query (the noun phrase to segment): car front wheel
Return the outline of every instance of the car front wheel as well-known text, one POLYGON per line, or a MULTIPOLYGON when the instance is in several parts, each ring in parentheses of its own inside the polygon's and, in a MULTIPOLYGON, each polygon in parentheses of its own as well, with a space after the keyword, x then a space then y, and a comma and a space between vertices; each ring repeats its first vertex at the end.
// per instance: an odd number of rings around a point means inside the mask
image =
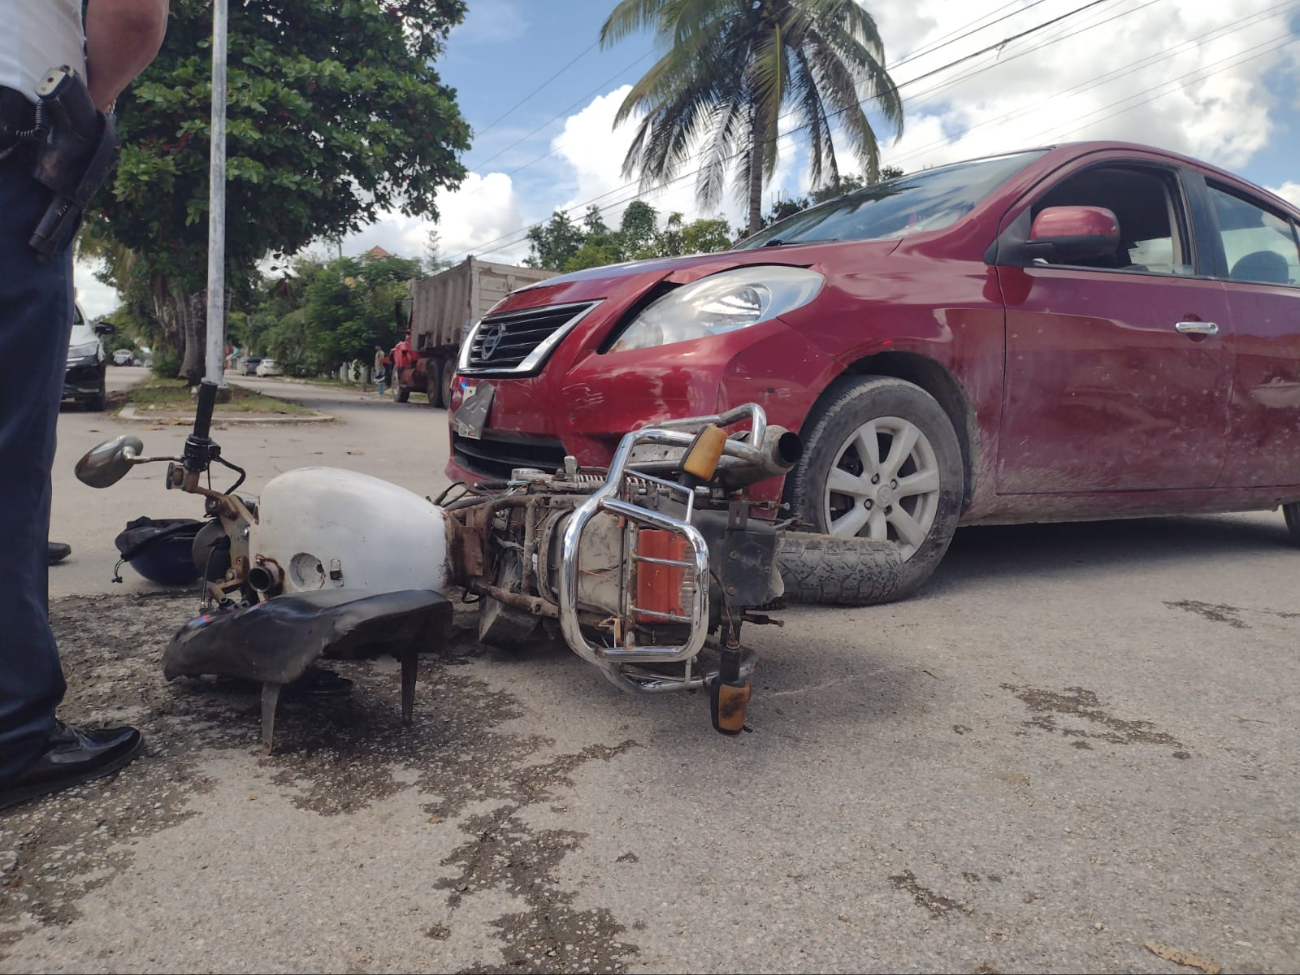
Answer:
POLYGON ((1283 512, 1286 524, 1290 531, 1293 539, 1300 544, 1300 502, 1293 502, 1283 505, 1283 512))
POLYGON ((802 459, 788 478, 786 496, 797 519, 807 530, 839 537, 863 537, 895 544, 903 561, 902 579, 889 598, 900 598, 916 591, 932 574, 950 544, 960 517, 965 475, 959 441, 947 414, 932 396, 912 383, 889 377, 861 377, 841 381, 813 414, 802 459))

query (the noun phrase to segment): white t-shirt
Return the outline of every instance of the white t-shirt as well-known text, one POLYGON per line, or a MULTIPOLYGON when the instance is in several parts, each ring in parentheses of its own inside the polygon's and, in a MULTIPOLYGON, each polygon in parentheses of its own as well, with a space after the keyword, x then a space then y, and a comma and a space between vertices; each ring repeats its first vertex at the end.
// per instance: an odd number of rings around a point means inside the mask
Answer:
POLYGON ((84 42, 80 0, 0 0, 0 86, 17 89, 35 103, 37 86, 50 68, 69 64, 85 79, 84 42))

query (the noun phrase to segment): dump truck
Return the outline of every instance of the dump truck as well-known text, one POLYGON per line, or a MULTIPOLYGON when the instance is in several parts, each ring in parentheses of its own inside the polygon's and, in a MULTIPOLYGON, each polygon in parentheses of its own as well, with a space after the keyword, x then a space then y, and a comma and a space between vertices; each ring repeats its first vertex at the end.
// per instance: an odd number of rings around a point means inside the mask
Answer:
POLYGON ((462 340, 472 325, 509 293, 521 287, 555 276, 559 272, 487 262, 470 257, 462 263, 433 276, 409 281, 410 296, 399 312, 407 326, 407 337, 392 350, 393 374, 391 388, 395 401, 407 402, 412 391, 426 392, 431 406, 442 407, 450 402, 450 392, 462 340))

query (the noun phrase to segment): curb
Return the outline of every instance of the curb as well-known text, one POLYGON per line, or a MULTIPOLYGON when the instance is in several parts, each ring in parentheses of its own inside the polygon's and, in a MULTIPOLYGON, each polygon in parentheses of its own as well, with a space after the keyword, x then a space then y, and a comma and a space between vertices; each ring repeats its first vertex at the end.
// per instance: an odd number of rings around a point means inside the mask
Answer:
MULTIPOLYGON (((337 417, 327 414, 319 414, 311 416, 231 416, 217 414, 212 421, 214 426, 229 424, 282 424, 331 423, 336 421, 337 417)), ((139 415, 132 404, 122 408, 116 415, 117 419, 129 422, 147 422, 166 423, 175 421, 192 422, 193 417, 182 414, 159 413, 139 415)))

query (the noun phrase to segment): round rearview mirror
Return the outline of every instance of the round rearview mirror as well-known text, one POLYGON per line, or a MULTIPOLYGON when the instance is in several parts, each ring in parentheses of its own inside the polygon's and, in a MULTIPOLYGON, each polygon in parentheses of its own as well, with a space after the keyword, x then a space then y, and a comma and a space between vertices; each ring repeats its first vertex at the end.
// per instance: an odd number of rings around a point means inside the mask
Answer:
POLYGON ((123 435, 94 447, 79 460, 75 468, 75 473, 78 479, 89 486, 97 488, 106 488, 114 484, 127 474, 143 450, 142 440, 134 436, 123 435))

